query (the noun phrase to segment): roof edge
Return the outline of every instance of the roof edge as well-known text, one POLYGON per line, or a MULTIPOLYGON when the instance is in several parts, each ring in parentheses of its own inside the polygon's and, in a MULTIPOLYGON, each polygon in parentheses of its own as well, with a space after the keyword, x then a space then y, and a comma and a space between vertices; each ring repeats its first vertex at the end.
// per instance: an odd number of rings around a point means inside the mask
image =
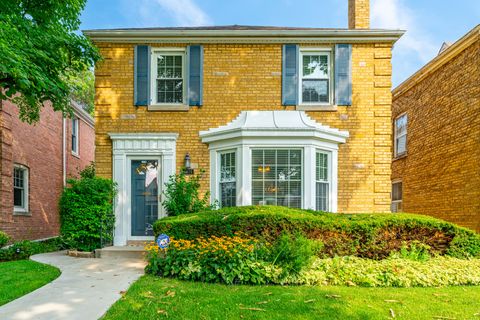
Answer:
POLYGON ((82 30, 84 35, 97 42, 161 42, 165 41, 186 42, 198 41, 207 42, 225 42, 235 40, 234 43, 242 40, 246 42, 251 41, 279 40, 283 41, 291 39, 333 39, 337 38, 352 41, 382 41, 395 42, 406 32, 402 30, 368 29, 321 29, 293 30, 289 29, 269 30, 180 30, 149 29, 103 29, 98 30, 82 30))
POLYGON ((442 66, 465 50, 467 48, 480 39, 480 24, 479 24, 468 32, 454 43, 447 48, 405 80, 392 90, 392 98, 395 98, 409 90, 415 85, 437 70, 442 66))

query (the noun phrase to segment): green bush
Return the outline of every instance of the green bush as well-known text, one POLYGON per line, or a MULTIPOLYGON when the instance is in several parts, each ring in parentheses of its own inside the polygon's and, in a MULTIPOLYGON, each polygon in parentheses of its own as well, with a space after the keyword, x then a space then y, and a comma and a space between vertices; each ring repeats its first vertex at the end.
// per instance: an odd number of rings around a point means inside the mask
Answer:
POLYGON ((7 244, 10 238, 9 237, 5 232, 1 231, 0 232, 0 248, 1 248, 7 244))
POLYGON ((60 202, 61 234, 69 247, 84 251, 91 251, 102 246, 101 239, 105 243, 112 241, 114 223, 113 206, 113 201, 116 191, 115 184, 109 179, 91 176, 91 169, 87 168, 88 172, 82 171, 80 179, 71 179, 68 181, 69 185, 64 190, 61 197, 60 202))
POLYGON ((41 241, 31 241, 25 240, 16 242, 10 246, 0 249, 0 261, 2 262, 7 261, 27 259, 32 255, 36 254, 56 251, 65 249, 66 248, 65 244, 62 239, 58 238, 59 237, 41 241))
POLYGON ((308 239, 301 235, 297 235, 293 236, 288 234, 282 234, 277 240, 273 246, 271 256, 274 265, 279 265, 282 269, 284 277, 289 274, 298 274, 303 269, 309 266, 314 258, 322 248, 322 243, 318 241, 308 239))
POLYGON ((431 287, 455 285, 480 285, 480 259, 460 259, 449 257, 433 257, 426 261, 414 261, 409 259, 395 258, 389 258, 382 260, 376 260, 353 257, 335 257, 337 258, 317 259, 309 269, 304 269, 300 274, 291 276, 284 280, 284 283, 300 285, 355 285, 367 287, 431 287))
POLYGON ((402 246, 414 243, 428 246, 429 255, 448 255, 461 258, 480 257, 480 236, 472 231, 444 221, 425 216, 406 214, 340 214, 322 213, 313 211, 270 206, 250 206, 246 207, 223 208, 219 210, 209 211, 164 218, 154 223, 154 231, 156 235, 163 233, 170 235, 177 239, 185 239, 192 240, 200 237, 207 238, 213 235, 218 236, 232 236, 237 232, 244 232, 246 235, 273 243, 284 233, 293 235, 299 233, 307 238, 321 241, 324 245, 319 255, 324 257, 345 256, 355 256, 374 259, 383 259, 389 257, 391 253, 400 251, 402 246))
POLYGON ((208 191, 201 199, 199 192, 201 175, 192 175, 188 177, 182 172, 179 174, 175 174, 170 176, 168 181, 165 185, 166 188, 164 192, 165 196, 165 200, 162 203, 166 211, 169 216, 175 216, 182 214, 201 211, 210 208, 209 203, 209 195, 208 191))

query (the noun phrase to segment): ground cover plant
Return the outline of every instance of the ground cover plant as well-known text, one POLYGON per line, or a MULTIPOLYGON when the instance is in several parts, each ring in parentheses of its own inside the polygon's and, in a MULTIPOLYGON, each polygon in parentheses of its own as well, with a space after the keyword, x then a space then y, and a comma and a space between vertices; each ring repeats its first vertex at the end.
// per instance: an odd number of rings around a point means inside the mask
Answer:
POLYGON ((60 275, 60 271, 54 267, 29 260, 22 260, 20 261, 0 262, 0 305, 5 304, 34 290, 50 282, 55 279, 60 275))
POLYGON ((393 319, 477 319, 480 315, 480 286, 425 288, 375 288, 332 286, 247 286, 241 285, 233 286, 176 280, 146 275, 133 284, 125 295, 111 307, 102 320, 119 319, 250 319, 316 319, 393 319))
POLYGON ((31 255, 50 252, 66 249, 66 245, 62 239, 58 237, 53 238, 41 241, 32 241, 26 240, 18 241, 6 247, 0 248, 0 262, 18 260, 28 259, 31 255))

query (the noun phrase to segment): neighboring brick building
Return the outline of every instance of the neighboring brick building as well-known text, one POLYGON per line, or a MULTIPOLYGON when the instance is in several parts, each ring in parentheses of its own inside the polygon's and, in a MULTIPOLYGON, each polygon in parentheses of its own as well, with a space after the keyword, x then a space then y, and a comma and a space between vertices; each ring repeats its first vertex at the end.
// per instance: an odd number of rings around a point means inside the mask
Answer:
POLYGON ((39 122, 33 125, 28 124, 20 121, 17 107, 8 101, 1 101, 0 118, 0 230, 4 231, 15 239, 41 239, 59 235, 59 214, 58 201, 63 188, 66 177, 74 176, 94 159, 94 125, 92 117, 77 105, 73 104, 75 117, 71 119, 63 119, 61 112, 54 112, 49 104, 42 108, 39 122), (72 130, 76 125, 78 128, 72 136, 72 130))
POLYGON ((96 66, 96 160, 98 173, 106 177, 111 177, 118 183, 119 193, 116 215, 115 245, 122 245, 128 241, 147 238, 151 235, 150 224, 164 213, 161 207, 161 188, 169 176, 184 166, 187 153, 194 168, 207 169, 201 186, 223 205, 274 204, 342 212, 390 212, 391 112, 391 48, 404 31, 369 29, 369 0, 349 0, 349 29, 331 29, 233 26, 217 27, 92 30, 84 32, 99 48, 104 60, 96 66))
POLYGON ((394 126, 398 124, 394 138, 395 152, 392 167, 393 197, 393 207, 406 212, 426 214, 453 222, 480 232, 480 24, 451 46, 444 44, 438 56, 393 90, 393 110, 392 114, 394 126))

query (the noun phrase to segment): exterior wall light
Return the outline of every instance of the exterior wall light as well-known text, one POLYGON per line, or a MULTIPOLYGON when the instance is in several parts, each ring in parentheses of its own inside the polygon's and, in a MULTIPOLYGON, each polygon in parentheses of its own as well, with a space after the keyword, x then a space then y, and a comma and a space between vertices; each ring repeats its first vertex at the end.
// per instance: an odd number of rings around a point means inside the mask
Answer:
POLYGON ((184 159, 184 164, 183 173, 186 175, 190 175, 194 174, 194 170, 191 166, 191 159, 189 153, 187 152, 184 159))

